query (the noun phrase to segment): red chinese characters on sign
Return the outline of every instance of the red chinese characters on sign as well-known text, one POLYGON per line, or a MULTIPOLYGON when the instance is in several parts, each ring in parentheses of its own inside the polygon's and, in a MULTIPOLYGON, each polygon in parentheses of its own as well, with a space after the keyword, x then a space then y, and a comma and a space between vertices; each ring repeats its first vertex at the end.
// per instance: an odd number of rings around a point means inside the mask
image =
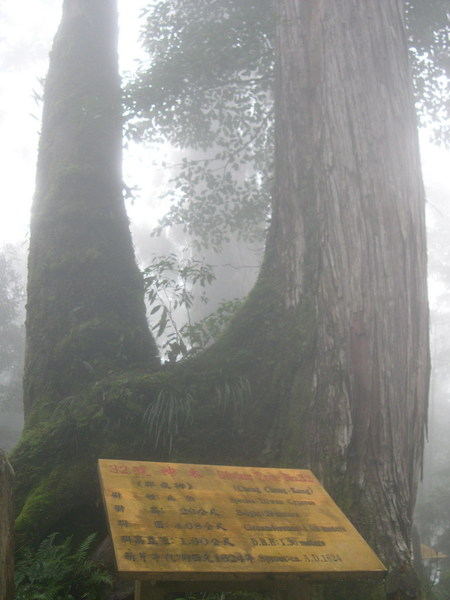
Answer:
POLYGON ((145 465, 139 465, 117 464, 110 464, 109 469, 110 473, 116 474, 127 475, 138 475, 143 476, 150 475, 145 465))
POLYGON ((195 469, 191 469, 189 473, 191 477, 195 478, 199 478, 203 477, 201 473, 199 473, 199 471, 195 469))
POLYGON ((162 467, 160 470, 161 474, 168 475, 175 475, 177 470, 170 466, 167 467, 162 467))

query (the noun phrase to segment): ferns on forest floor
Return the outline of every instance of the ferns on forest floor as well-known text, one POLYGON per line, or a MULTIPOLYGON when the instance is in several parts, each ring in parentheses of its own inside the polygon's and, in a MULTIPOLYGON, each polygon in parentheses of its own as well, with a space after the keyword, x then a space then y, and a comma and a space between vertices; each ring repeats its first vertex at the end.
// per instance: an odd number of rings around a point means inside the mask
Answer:
POLYGON ((72 553, 72 537, 66 538, 61 543, 57 543, 58 533, 53 533, 43 540, 36 550, 27 547, 20 550, 16 561, 15 582, 16 593, 15 600, 97 600, 101 597, 104 590, 112 585, 112 575, 103 567, 88 557, 96 534, 89 535, 72 553))

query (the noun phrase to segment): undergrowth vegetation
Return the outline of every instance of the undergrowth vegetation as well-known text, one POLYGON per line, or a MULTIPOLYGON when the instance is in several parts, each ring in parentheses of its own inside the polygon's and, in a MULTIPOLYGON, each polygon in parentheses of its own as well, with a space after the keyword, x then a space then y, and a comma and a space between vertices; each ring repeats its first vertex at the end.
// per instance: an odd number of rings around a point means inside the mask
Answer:
POLYGON ((112 586, 112 576, 102 565, 90 559, 91 548, 95 538, 95 534, 88 536, 74 551, 72 537, 61 539, 58 533, 53 533, 44 539, 36 550, 27 547, 19 551, 16 562, 15 581, 16 592, 15 600, 98 600, 103 597, 104 592, 112 586))

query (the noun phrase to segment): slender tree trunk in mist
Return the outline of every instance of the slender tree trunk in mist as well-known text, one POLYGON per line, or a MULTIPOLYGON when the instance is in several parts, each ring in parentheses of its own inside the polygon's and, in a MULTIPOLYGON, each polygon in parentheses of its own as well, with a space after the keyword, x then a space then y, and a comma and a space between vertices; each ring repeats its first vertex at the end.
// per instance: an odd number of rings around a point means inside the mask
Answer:
POLYGON ((54 42, 44 95, 44 111, 37 169, 36 191, 32 211, 30 242, 24 399, 27 422, 45 417, 57 402, 79 390, 87 383, 113 370, 158 364, 156 349, 147 327, 143 297, 143 284, 136 265, 122 195, 121 160, 121 101, 117 59, 117 8, 115 0, 64 0, 62 21, 54 42))
POLYGON ((429 367, 424 198, 402 0, 373 1, 335 0, 277 0, 276 165, 273 218, 262 277, 275 277, 281 283, 285 310, 296 314, 309 352, 300 352, 289 398, 285 398, 279 421, 281 462, 308 464, 334 494, 360 530, 390 565, 409 563, 411 522, 421 464, 426 418, 429 367))

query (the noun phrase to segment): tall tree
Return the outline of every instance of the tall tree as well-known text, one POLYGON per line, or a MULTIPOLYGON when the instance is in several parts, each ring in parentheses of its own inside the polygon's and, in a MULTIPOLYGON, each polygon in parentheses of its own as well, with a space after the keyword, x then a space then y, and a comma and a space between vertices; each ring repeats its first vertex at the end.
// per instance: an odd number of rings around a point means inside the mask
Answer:
POLYGON ((64 0, 61 25, 55 39, 45 86, 45 100, 37 169, 36 190, 32 212, 30 239, 24 402, 28 422, 33 419, 32 415, 53 406, 55 401, 68 396, 88 382, 112 370, 157 364, 156 349, 147 328, 143 298, 143 286, 135 261, 122 195, 121 162, 121 98, 117 59, 117 17, 115 0, 64 0))
POLYGON ((16 272, 14 268, 14 253, 12 248, 5 247, 0 250, 0 335, 2 342, 0 353, 0 376, 1 378, 14 367, 14 364, 18 361, 21 354, 21 329, 18 322, 20 301, 23 296, 23 290, 16 272))
MULTIPOLYGON (((51 421, 30 429, 14 455, 22 511, 17 525, 20 539, 44 534, 63 517, 97 501, 94 464, 96 456, 151 457, 210 462, 311 467, 390 566, 404 568, 410 560, 410 527, 422 451, 428 384, 428 339, 424 215, 424 202, 402 1, 360 2, 349 0, 276 0, 276 160, 273 211, 264 263, 254 290, 221 339, 203 355, 152 375, 104 378, 76 393, 63 414, 55 410, 51 421), (144 430, 139 427, 145 413, 152 443, 143 448, 144 430), (33 461, 31 476, 24 476, 26 461, 33 461)), ((397 598, 411 597, 410 580, 395 577, 389 591, 397 598)), ((111 3, 98 0, 89 4, 66 1, 68 15, 79 16, 72 8, 105 7, 111 3)), ((85 181, 85 169, 77 169, 77 177, 63 179, 69 191, 77 180, 85 181)), ((71 373, 71 357, 67 352, 67 370, 71 373)), ((91 165, 102 159, 97 151, 91 165)))
POLYGON ((8 451, 18 440, 22 427, 22 392, 21 394, 23 367, 24 332, 21 320, 23 297, 23 287, 16 271, 14 262, 16 257, 12 247, 3 247, 0 252, 0 339, 2 340, 0 354, 0 447, 8 451))
POLYGON ((265 265, 269 272, 281 274, 285 309, 296 311, 299 324, 306 323, 313 343, 312 354, 299 361, 287 410, 283 410, 281 452, 290 463, 299 451, 333 489, 346 488, 353 518, 389 562, 409 558, 410 528, 422 453, 428 389, 428 335, 424 201, 402 1, 375 3, 291 1, 280 0, 277 7, 276 182, 273 221, 267 250, 276 258, 265 265), (294 442, 300 421, 303 433, 300 447, 294 442))

